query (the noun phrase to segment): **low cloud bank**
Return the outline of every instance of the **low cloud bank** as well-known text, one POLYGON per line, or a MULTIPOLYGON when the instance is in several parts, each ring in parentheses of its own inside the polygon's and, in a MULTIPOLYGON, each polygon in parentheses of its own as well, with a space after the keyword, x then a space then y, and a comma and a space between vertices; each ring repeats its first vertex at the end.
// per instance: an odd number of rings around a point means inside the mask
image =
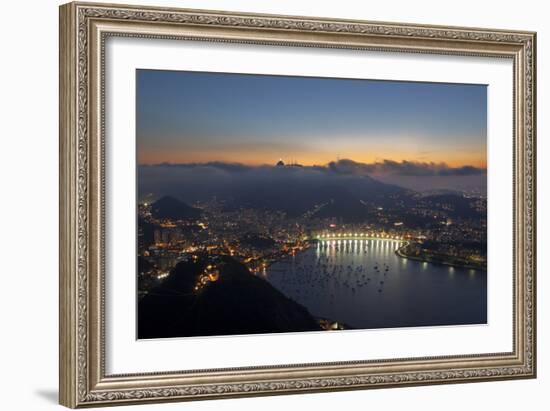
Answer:
POLYGON ((372 163, 361 163, 346 159, 342 159, 323 166, 251 166, 235 163, 214 162, 204 163, 142 165, 138 166, 138 186, 140 199, 165 195, 174 195, 185 198, 190 201, 210 198, 214 195, 222 197, 232 196, 236 192, 244 189, 259 192, 282 186, 306 187, 310 188, 332 186, 345 187, 355 190, 368 184, 373 185, 385 183, 421 191, 425 189, 421 184, 415 187, 415 176, 419 181, 426 180, 419 177, 438 177, 448 189, 459 189, 455 185, 460 180, 467 178, 477 185, 483 184, 486 179, 486 169, 469 166, 454 168, 442 163, 429 163, 405 161, 399 162, 388 160, 372 163))
POLYGON ((384 160, 379 162, 371 163, 361 163, 346 159, 335 162, 331 162, 326 167, 333 172, 343 174, 391 175, 394 176, 460 176, 481 175, 486 173, 486 169, 472 166, 465 166, 453 168, 444 163, 422 162, 384 160))

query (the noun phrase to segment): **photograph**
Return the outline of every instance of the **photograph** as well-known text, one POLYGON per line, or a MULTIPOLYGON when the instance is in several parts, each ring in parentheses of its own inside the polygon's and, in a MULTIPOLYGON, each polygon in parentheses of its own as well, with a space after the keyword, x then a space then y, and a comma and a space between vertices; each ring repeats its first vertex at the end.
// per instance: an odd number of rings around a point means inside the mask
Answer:
POLYGON ((487 85, 188 71, 137 69, 136 74, 136 246, 137 339, 363 330, 402 327, 457 326, 487 324, 487 85))

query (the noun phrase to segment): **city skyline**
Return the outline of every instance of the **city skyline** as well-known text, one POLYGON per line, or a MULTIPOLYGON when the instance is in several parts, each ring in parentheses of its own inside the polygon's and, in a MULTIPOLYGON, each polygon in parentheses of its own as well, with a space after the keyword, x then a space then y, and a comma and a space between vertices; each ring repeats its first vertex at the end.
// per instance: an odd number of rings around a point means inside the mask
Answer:
POLYGON ((377 164, 387 161, 452 167, 471 166, 484 169, 486 165, 486 86, 480 85, 421 83, 348 79, 339 79, 170 71, 137 70, 137 120, 138 164, 227 162, 254 166, 273 164, 281 158, 286 162, 295 161, 307 166, 325 165, 340 158, 366 164, 377 164))

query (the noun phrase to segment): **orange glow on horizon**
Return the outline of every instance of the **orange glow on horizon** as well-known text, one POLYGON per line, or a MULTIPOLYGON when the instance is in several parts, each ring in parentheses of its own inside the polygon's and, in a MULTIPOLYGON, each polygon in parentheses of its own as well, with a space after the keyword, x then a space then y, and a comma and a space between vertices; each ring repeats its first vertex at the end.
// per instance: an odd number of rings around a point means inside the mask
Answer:
POLYGON ((385 160, 394 161, 400 163, 404 161, 419 163, 430 163, 439 164, 443 163, 452 168, 467 166, 486 168, 487 162, 485 152, 477 155, 468 155, 458 152, 440 153, 436 156, 420 156, 413 153, 378 153, 374 154, 340 153, 337 156, 331 153, 298 153, 286 156, 269 153, 236 153, 220 151, 214 155, 210 152, 188 152, 184 153, 174 152, 164 152, 150 153, 138 157, 138 165, 152 165, 164 163, 175 164, 219 162, 241 164, 250 166, 275 165, 281 158, 286 164, 297 163, 306 166, 324 166, 339 159, 345 159, 364 164, 380 163, 385 160))

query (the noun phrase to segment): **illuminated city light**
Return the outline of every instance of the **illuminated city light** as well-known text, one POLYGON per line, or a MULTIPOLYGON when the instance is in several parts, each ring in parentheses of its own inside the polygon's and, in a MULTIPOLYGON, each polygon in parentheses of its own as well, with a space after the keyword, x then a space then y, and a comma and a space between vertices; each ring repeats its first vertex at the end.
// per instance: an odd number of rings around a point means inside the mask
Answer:
MULTIPOLYGON (((313 222, 311 226, 307 220, 276 225, 276 214, 270 217, 253 210, 241 210, 229 218, 216 211, 212 212, 201 203, 201 207, 210 212, 199 220, 190 221, 163 219, 155 219, 151 214, 148 203, 143 203, 143 207, 139 207, 140 216, 157 227, 154 233, 154 242, 140 246, 139 255, 152 264, 152 268, 139 275, 161 280, 169 276, 169 271, 181 260, 197 262, 203 260, 204 256, 234 256, 237 261, 244 262, 252 273, 265 271, 269 264, 276 262, 281 257, 294 255, 317 244, 317 249, 323 248, 329 254, 333 255, 339 251, 356 248, 366 253, 369 246, 387 253, 391 250, 401 257, 403 265, 407 263, 406 254, 411 259, 420 261, 423 268, 429 267, 427 263, 443 257, 445 263, 477 267, 479 265, 481 270, 486 263, 486 256, 449 247, 443 248, 447 240, 461 240, 479 234, 483 230, 473 226, 463 227, 446 216, 443 212, 437 211, 437 218, 447 223, 445 227, 417 229, 405 228, 399 214, 392 214, 393 210, 377 213, 381 221, 362 225, 350 225, 344 222, 337 233, 336 224, 330 224, 331 229, 315 231, 315 226, 327 227, 327 222, 313 222), (245 244, 241 242, 241 235, 249 230, 258 232, 262 237, 274 239, 273 245, 264 251, 245 244), (189 227, 199 226, 204 232, 187 234, 189 227), (437 246, 424 246, 428 239, 437 246), (373 230, 368 233, 365 229, 373 230)), ((219 279, 215 264, 208 264, 198 280, 194 290, 198 291, 204 286, 219 279)), ((419 208, 422 217, 430 217, 435 211, 419 208)), ((468 270, 471 276, 475 275, 475 270, 468 270)), ((451 266, 448 272, 452 273, 456 270, 451 266)), ((217 261, 207 257, 209 261, 217 261)))
POLYGON ((164 272, 157 274, 157 279, 161 280, 169 276, 169 272, 164 272))

